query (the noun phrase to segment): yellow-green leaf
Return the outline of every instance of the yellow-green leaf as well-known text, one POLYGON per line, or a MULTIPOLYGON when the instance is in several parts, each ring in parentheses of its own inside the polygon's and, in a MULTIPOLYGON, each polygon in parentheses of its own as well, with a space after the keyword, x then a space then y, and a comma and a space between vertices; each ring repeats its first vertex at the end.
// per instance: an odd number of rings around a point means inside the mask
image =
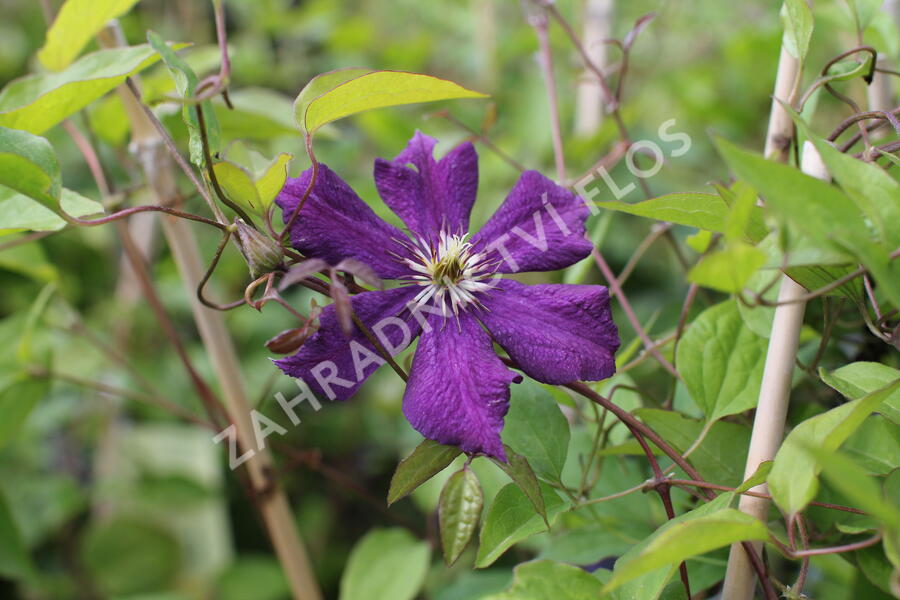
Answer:
POLYGON ((810 446, 830 451, 836 450, 862 423, 867 416, 900 389, 900 378, 891 383, 868 395, 815 416, 802 422, 790 432, 776 455, 768 483, 774 502, 789 515, 797 514, 814 498, 818 488, 817 478, 821 468, 807 450, 810 446))
POLYGON ((305 130, 305 116, 308 106, 317 98, 324 95, 338 86, 358 77, 372 73, 371 69, 353 67, 335 70, 317 75, 307 83, 296 98, 293 106, 295 121, 302 131, 305 130))
POLYGON ((110 20, 127 13, 138 0, 66 0, 47 33, 45 44, 38 53, 38 59, 50 71, 61 71, 71 63, 84 47, 110 20))
MULTIPOLYGON (((672 193, 640 202, 630 203, 619 201, 596 202, 598 207, 639 216, 720 233, 729 232, 731 208, 725 198, 720 195, 701 193, 672 193)), ((760 210, 756 207, 751 207, 746 216, 747 236, 750 241, 757 241, 765 235, 765 227, 762 223, 760 210)))
POLYGON ((896 498, 885 500, 880 485, 881 480, 868 474, 862 467, 843 453, 830 451, 809 445, 804 450, 812 455, 828 483, 853 502, 853 504, 879 520, 894 530, 900 530, 900 510, 897 505, 896 498))
POLYGON ((255 211, 260 205, 257 189, 250 174, 243 168, 229 161, 214 162, 213 168, 217 181, 229 199, 239 205, 255 211))
POLYGON ((765 264, 767 258, 765 253, 757 248, 743 242, 735 241, 722 250, 707 255, 689 271, 688 276, 689 280, 705 287, 729 293, 735 293, 742 290, 754 273, 765 264))
POLYGON ((450 81, 422 74, 394 71, 368 71, 361 69, 351 69, 324 74, 315 79, 300 93, 295 104, 295 118, 302 131, 312 134, 321 126, 347 116, 373 109, 409 104, 461 98, 483 98, 488 96, 463 87, 450 81))
POLYGON ((159 56, 148 44, 130 47, 101 50, 84 56, 61 72, 27 76, 11 82, 0 93, 0 125, 40 134, 91 103, 119 85, 129 76, 140 71, 159 60, 159 56))
MULTIPOLYGON (((38 231, 56 231, 61 229, 67 224, 64 220, 48 208, 26 196, 13 191, 0 188, 0 233, 23 230, 38 231)), ((71 190, 63 188, 61 193, 60 204, 67 214, 77 217, 81 217, 103 212, 102 205, 71 190)))
POLYGON ((735 509, 726 508, 711 514, 671 526, 654 538, 640 553, 621 565, 617 563, 613 577, 604 589, 608 592, 637 577, 668 565, 676 565, 686 559, 739 541, 756 540, 765 540, 768 535, 767 527, 759 520, 735 509))
POLYGON ((260 204, 260 208, 263 212, 271 205, 277 195, 285 184, 287 176, 287 168, 293 156, 287 153, 280 153, 270 164, 255 182, 260 204))

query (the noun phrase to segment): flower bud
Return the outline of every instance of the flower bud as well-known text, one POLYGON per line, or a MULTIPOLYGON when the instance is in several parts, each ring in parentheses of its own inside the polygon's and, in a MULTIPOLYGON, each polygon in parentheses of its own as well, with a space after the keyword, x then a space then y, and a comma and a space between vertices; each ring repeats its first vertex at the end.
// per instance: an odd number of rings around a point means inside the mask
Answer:
POLYGON ((282 263, 283 253, 277 241, 249 226, 241 219, 235 219, 235 225, 241 251, 249 267, 251 276, 257 278, 273 271, 282 263))
POLYGON ((286 330, 280 333, 266 342, 266 347, 271 351, 278 354, 289 354, 298 350, 306 341, 310 337, 317 331, 318 327, 308 324, 297 328, 286 330))

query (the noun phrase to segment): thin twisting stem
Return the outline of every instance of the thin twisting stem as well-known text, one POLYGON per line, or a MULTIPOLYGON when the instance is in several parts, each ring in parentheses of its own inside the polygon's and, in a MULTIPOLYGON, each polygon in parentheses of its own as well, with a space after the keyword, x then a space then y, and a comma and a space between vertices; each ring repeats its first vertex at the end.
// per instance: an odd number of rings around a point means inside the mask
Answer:
POLYGON ((219 223, 225 225, 227 221, 219 208, 214 202, 207 189, 178 150, 171 136, 149 107, 142 102, 140 92, 137 86, 131 78, 127 78, 125 82, 135 100, 135 104, 140 108, 147 120, 156 131, 174 160, 194 186, 210 208, 219 223))
POLYGON ((205 166, 208 177, 218 198, 227 206, 233 210, 241 219, 251 227, 255 227, 254 222, 245 211, 228 197, 222 189, 219 183, 213 166, 202 106, 202 104, 197 104, 195 108, 197 114, 198 126, 200 134, 205 166))

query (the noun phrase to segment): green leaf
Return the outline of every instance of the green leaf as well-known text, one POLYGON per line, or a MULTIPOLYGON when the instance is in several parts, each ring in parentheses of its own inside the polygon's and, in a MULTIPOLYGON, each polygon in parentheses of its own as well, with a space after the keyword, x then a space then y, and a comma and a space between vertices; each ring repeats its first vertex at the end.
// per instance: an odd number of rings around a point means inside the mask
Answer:
MULTIPOLYGON (((790 267, 786 271, 789 276, 808 290, 816 290, 824 287, 847 275, 856 269, 856 265, 837 266, 817 265, 816 266, 790 267)), ((825 294, 831 296, 843 296, 857 303, 862 297, 862 283, 860 277, 847 282, 825 294)))
POLYGON ((0 576, 16 580, 32 578, 34 572, 34 568, 23 542, 21 534, 7 503, 5 496, 0 491, 0 576))
POLYGON ((766 254, 753 246, 742 242, 732 242, 723 249, 703 257, 688 273, 688 280, 703 286, 728 293, 735 293, 741 291, 750 279, 766 262, 766 254))
POLYGON ((449 478, 445 484, 440 497, 438 510, 440 533, 445 561, 448 566, 454 564, 469 543, 479 523, 484 501, 482 490, 477 477, 470 469, 465 467, 449 478))
POLYGON ((848 81, 860 77, 866 77, 871 75, 873 66, 872 61, 872 55, 868 53, 863 53, 863 62, 858 62, 852 59, 843 60, 830 66, 826 75, 828 82, 843 81, 848 81))
POLYGON ((404 529, 394 528, 390 529, 375 529, 366 534, 357 544, 351 553, 341 579, 339 600, 371 600, 375 598, 382 598, 394 600, 411 600, 415 598, 423 584, 430 560, 430 548, 427 542, 419 541, 404 529))
POLYGON ((836 187, 801 172, 786 165, 767 160, 760 155, 742 150, 723 139, 717 139, 716 144, 735 174, 748 182, 762 194, 770 208, 824 249, 833 250, 856 258, 846 262, 860 262, 870 271, 888 299, 896 305, 900 305, 900 264, 890 260, 889 254, 894 248, 876 244, 863 213, 847 196, 836 187))
POLYGON ((58 160, 52 147, 46 139, 21 130, 11 129, 0 126, 0 185, 6 186, 31 198, 52 209, 56 208, 61 191, 61 178, 58 160))
POLYGON ((802 62, 805 58, 813 31, 814 21, 812 13, 805 0, 785 0, 781 10, 781 18, 784 30, 783 45, 792 56, 802 62))
POLYGON ((138 0, 66 0, 47 32, 45 44, 38 52, 38 59, 50 71, 61 71, 71 63, 89 41, 110 21, 128 12, 138 0))
MULTIPOLYGON (((867 417, 859 428, 842 446, 842 451, 864 467, 872 474, 886 475, 896 469, 900 469, 900 428, 898 424, 879 414, 874 414, 867 417)), ((887 405, 888 401, 884 402, 882 408, 887 405)))
POLYGON ((684 560, 736 542, 752 540, 765 540, 768 535, 767 527, 760 521, 736 509, 726 508, 711 514, 684 521, 665 528, 644 547, 641 552, 627 560, 623 559, 617 562, 613 577, 604 589, 608 592, 641 575, 652 572, 663 567, 676 565, 684 560))
POLYGON ((16 357, 19 363, 24 364, 28 364, 37 360, 32 351, 32 343, 35 331, 41 316, 45 311, 51 299, 57 290, 56 282, 51 282, 44 286, 32 302, 27 312, 21 335, 17 347, 16 357))
MULTIPOLYGON (((774 307, 758 304, 748 305, 738 299, 737 306, 746 326, 754 333, 759 336, 768 339, 771 334, 772 323, 774 316, 774 307)), ((782 278, 781 274, 767 269, 763 269, 754 274, 745 285, 744 289, 760 294, 765 301, 776 302, 779 289, 778 282, 782 278)), ((749 303, 753 303, 755 296, 748 293, 745 297, 749 303)))
POLYGON ((113 520, 93 525, 83 539, 81 559, 91 574, 94 581, 105 596, 122 596, 164 589, 171 585, 177 573, 181 558, 181 549, 177 539, 167 530, 151 521, 132 517, 118 517, 113 520))
POLYGON ((713 236, 711 232, 707 230, 697 230, 697 232, 685 238, 685 243, 699 254, 706 252, 709 248, 713 240, 713 236))
POLYGON ((0 268, 19 273, 40 282, 47 282, 59 279, 59 273, 54 265, 48 259, 40 243, 34 242, 32 243, 23 243, 4 250, 0 253, 0 268))
POLYGON ((885 151, 879 151, 879 156, 882 156, 886 158, 895 165, 900 166, 900 158, 893 153, 885 151))
MULTIPOLYGON (((616 201, 596 202, 598 207, 691 227, 724 234, 733 230, 732 208, 728 201, 735 195, 725 188, 720 188, 720 195, 703 193, 674 193, 635 203, 616 201), (728 197, 723 197, 721 193, 726 193, 728 197)), ((740 232, 746 236, 747 241, 755 242, 765 236, 766 230, 759 207, 751 205, 746 211, 744 224, 746 231, 740 232)))
POLYGON ((0 384, 0 415, 4 415, 0 421, 0 447, 2 447, 19 434, 32 410, 41 399, 45 397, 49 389, 49 380, 34 378, 24 373, 0 384))
POLYGON ((599 598, 602 590, 602 584, 598 579, 580 568, 562 563, 548 560, 536 560, 517 565, 514 570, 514 578, 510 587, 503 592, 486 597, 482 600, 582 600, 590 598, 599 598))
POLYGON ((740 241, 745 239, 756 243, 768 236, 768 230, 762 218, 762 212, 757 206, 757 193, 752 187, 741 181, 735 181, 731 188, 725 188, 720 185, 716 185, 717 191, 730 207, 730 211, 725 223, 725 229, 724 234, 727 241, 740 241))
POLYGON ((878 241, 892 249, 900 245, 900 229, 896 225, 900 220, 900 184, 879 167, 838 151, 833 145, 815 134, 800 116, 791 111, 791 115, 803 135, 813 143, 831 175, 857 206, 874 229, 878 241))
POLYGON ((502 437, 504 442, 516 452, 526 457, 529 463, 539 477, 552 481, 559 481, 568 451, 570 435, 568 423, 552 396, 536 383, 526 380, 521 385, 513 386, 509 412, 506 416, 502 437))
POLYGON ((815 447, 834 452, 859 426, 867 416, 900 388, 900 378, 870 394, 815 416, 802 422, 790 432, 776 455, 768 483, 774 502, 789 515, 797 514, 814 498, 818 488, 817 481, 819 466, 805 448, 815 447))
POLYGON ((538 480, 527 459, 523 456, 515 452, 507 446, 505 450, 508 459, 508 463, 504 463, 499 461, 495 461, 531 501, 536 511, 546 520, 546 509, 538 480))
MULTIPOLYGON (((631 547, 628 551, 617 560, 614 575, 617 570, 639 557, 651 543, 670 528, 685 522, 712 514, 727 508, 736 496, 730 492, 719 495, 711 501, 701 505, 693 510, 668 521, 647 537, 631 547)), ((657 569, 631 579, 613 591, 609 597, 615 600, 633 600, 637 598, 651 600, 657 599, 663 591, 664 587, 675 571, 677 565, 671 564, 657 569)))
POLYGON ((757 470, 740 485, 734 490, 737 495, 765 482, 767 479, 773 465, 773 461, 764 461, 758 466, 757 470))
POLYGON ((841 453, 807 445, 804 450, 812 456, 827 482, 847 498, 857 507, 879 520, 892 529, 900 531, 900 511, 897 507, 895 498, 891 501, 885 501, 878 480, 868 474, 856 463, 841 453))
POLYGON ((597 202, 597 207, 678 224, 715 232, 724 233, 726 219, 729 213, 729 207, 719 195, 702 193, 673 193, 639 202, 629 203, 618 201, 597 202))
POLYGON ((641 408, 634 413, 669 443, 682 452, 691 447, 708 426, 702 442, 689 457, 691 463, 705 479, 724 485, 737 486, 742 482, 744 465, 751 432, 749 427, 736 423, 721 421, 711 424, 688 418, 677 412, 658 409, 641 408))
POLYGON ((40 134, 91 103, 119 85, 129 76, 135 74, 159 60, 159 56, 148 44, 130 47, 101 50, 84 56, 62 72, 27 76, 13 81, 0 91, 0 126, 25 130, 35 134, 40 134))
POLYGON ((677 348, 677 363, 691 397, 703 411, 708 421, 712 421, 753 408, 757 401, 768 344, 767 340, 756 335, 745 325, 735 301, 727 301, 708 308, 698 316, 685 334, 677 348))
MULTIPOLYGON (((854 362, 828 373, 824 369, 820 369, 819 374, 823 381, 828 385, 850 399, 857 400, 888 385, 900 377, 900 371, 884 364, 872 362, 854 362)), ((882 405, 876 409, 896 424, 900 426, 900 390, 886 398, 882 405)))
POLYGON ((364 69, 347 69, 323 74, 313 79, 298 96, 294 106, 296 122, 304 133, 312 134, 323 125, 354 114, 374 109, 409 104, 461 98, 484 98, 489 96, 465 88, 453 82, 422 74, 394 71, 368 71, 364 69))
POLYGON ((262 555, 252 555, 248 556, 240 556, 219 578, 215 597, 219 600, 243 600, 249 598, 256 600, 283 600, 290 597, 290 588, 279 563, 275 558, 262 555))
POLYGON ((716 138, 716 145, 735 175, 755 188, 765 199, 768 207, 780 214, 812 238, 829 245, 833 245, 835 240, 865 240, 869 238, 869 233, 860 213, 849 199, 833 185, 802 173, 795 168, 768 160, 758 154, 743 150, 721 138, 716 138))
POLYGON ((546 530, 552 524, 567 505, 552 488, 542 483, 541 490, 547 512, 547 522, 535 511, 531 502, 516 484, 507 484, 496 495, 489 509, 481 529, 476 564, 476 568, 485 568, 494 562, 511 546, 533 535, 546 530))
POLYGON ((856 27, 859 32, 863 32, 875 16, 879 11, 883 3, 882 0, 845 0, 856 24, 856 27))
MULTIPOLYGON (((161 57, 175 82, 176 90, 182 97, 187 98, 194 96, 199 80, 192 68, 169 46, 162 39, 159 35, 152 31, 147 31, 147 38, 150 45, 161 57)), ((188 130, 191 162, 202 169, 205 164, 197 105, 188 103, 182 107, 182 116, 188 130)), ((206 100, 199 104, 203 115, 209 149, 211 155, 216 153, 220 146, 220 128, 211 100, 206 100)))
POLYGON ((228 94, 234 109, 227 109, 220 100, 214 99, 215 106, 224 108, 217 115, 224 138, 266 141, 282 136, 296 136, 297 131, 293 116, 292 101, 289 97, 271 90, 262 88, 242 88, 228 94))
POLYGON ((458 456, 463 452, 457 447, 442 445, 431 440, 426 439, 406 458, 400 462, 392 478, 387 499, 389 505, 406 496, 419 486, 444 469, 458 456))
MULTIPOLYGON (((58 231, 66 226, 66 222, 52 211, 41 204, 22 194, 17 193, 11 190, 0 188, 0 234, 5 230, 20 231, 24 230, 37 231, 58 231)), ((103 205, 66 188, 61 191, 60 204, 67 214, 77 217, 82 217, 103 212, 103 205)))

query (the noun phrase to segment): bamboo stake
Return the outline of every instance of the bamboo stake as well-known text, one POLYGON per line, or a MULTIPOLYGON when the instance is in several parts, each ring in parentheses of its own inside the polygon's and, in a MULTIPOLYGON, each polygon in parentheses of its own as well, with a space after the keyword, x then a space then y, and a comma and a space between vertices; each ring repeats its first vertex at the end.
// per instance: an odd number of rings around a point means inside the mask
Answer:
MULTIPOLYGON (((782 439, 789 398, 790 385, 805 306, 803 301, 780 305, 776 308, 745 470, 745 478, 753 474, 760 463, 774 458, 782 439)), ((781 103, 790 104, 799 74, 800 62, 782 45, 780 55, 764 151, 766 157, 781 162, 786 162, 793 133, 792 119, 781 103)), ((749 600, 754 596, 755 575, 746 552, 740 544, 734 544, 731 548, 722 596, 724 600, 749 600)), ((747 496, 741 498, 739 507, 743 511, 765 521, 768 513, 768 500, 747 496)), ((786 275, 782 278, 778 302, 795 300, 806 291, 786 275)), ((766 492, 764 484, 753 489, 757 492, 766 492)), ((758 551, 762 544, 755 545, 758 551)))
MULTIPOLYGON (((321 600, 322 596, 284 491, 272 476, 272 460, 267 448, 257 448, 251 420, 251 406, 244 388, 239 360, 221 313, 203 306, 197 297, 196 291, 204 270, 197 242, 192 231, 183 220, 165 215, 161 220, 162 228, 190 299, 194 318, 222 391, 226 411, 235 428, 237 440, 242 452, 253 449, 256 453, 245 463, 256 502, 272 543, 292 590, 293 600, 321 600)), ((172 160, 164 146, 163 140, 130 90, 123 86, 119 90, 132 126, 132 150, 139 158, 147 180, 160 205, 169 205, 178 197, 172 160)), ((121 42, 117 23, 113 23, 99 38, 103 45, 116 45, 121 42)))
POLYGON ((791 141, 793 137, 793 125, 792 118, 780 102, 784 102, 790 105, 798 78, 800 65, 798 60, 789 53, 786 48, 782 45, 778 65, 767 133, 765 143, 764 154, 767 158, 781 162, 786 162, 791 141))
MULTIPOLYGON (((752 475, 762 462, 774 459, 782 441, 799 338, 806 303, 803 299, 806 290, 785 274, 782 280, 769 343, 745 471, 745 479, 752 475)), ((723 592, 723 600, 748 600, 752 598, 755 585, 754 575, 745 551, 738 545, 732 545, 723 592)), ((813 144, 807 140, 803 148, 801 169, 804 173, 826 181, 830 180, 829 174, 813 144)), ((740 510, 766 522, 770 503, 769 498, 742 496, 739 505, 740 510)), ((750 491, 763 494, 769 493, 767 486, 764 482, 750 491)), ((762 544, 758 542, 754 544, 759 552, 762 544)), ((781 152, 782 148, 776 146, 773 150, 781 152)))
MULTIPOLYGON (((782 442, 799 339, 806 303, 802 296, 808 291, 785 274, 781 282, 772 328, 744 475, 745 479, 755 473, 761 463, 774 458, 782 442)), ((732 545, 723 592, 723 600, 748 600, 753 597, 755 576, 746 553, 740 545, 732 545)), ((802 172, 826 181, 831 180, 828 172, 812 142, 806 141, 803 148, 802 172)), ((764 522, 767 520, 770 498, 745 495, 739 501, 739 509, 764 522)), ((763 483, 750 490, 757 494, 768 494, 767 484, 763 483)), ((757 542, 753 545, 760 551, 763 543, 757 542)))
MULTIPOLYGON (((607 46, 604 41, 612 37, 611 28, 613 13, 613 0, 587 0, 584 12, 584 25, 582 41, 585 51, 597 67, 601 70, 605 69, 607 62, 607 46)), ((589 70, 585 69, 577 88, 574 131, 577 136, 589 137, 598 131, 604 115, 603 105, 604 99, 603 91, 598 81, 589 70)))

